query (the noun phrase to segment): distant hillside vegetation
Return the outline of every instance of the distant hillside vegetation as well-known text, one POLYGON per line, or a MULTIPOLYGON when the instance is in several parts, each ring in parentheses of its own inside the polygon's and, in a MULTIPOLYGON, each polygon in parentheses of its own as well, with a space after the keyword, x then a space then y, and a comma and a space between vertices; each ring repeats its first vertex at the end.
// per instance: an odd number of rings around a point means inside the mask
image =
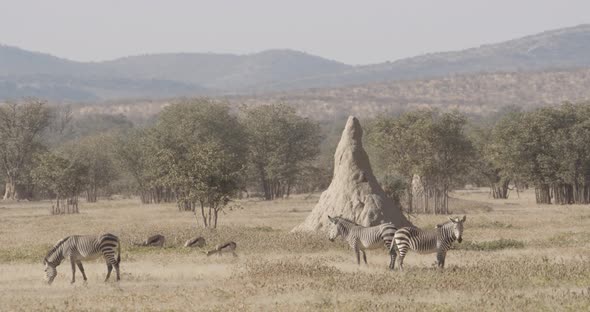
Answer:
POLYGON ((582 25, 574 27, 559 29, 500 43, 487 45, 460 51, 434 53, 385 63, 356 67, 346 72, 334 75, 305 79, 300 81, 290 82, 290 87, 315 87, 338 86, 406 79, 416 79, 440 77, 455 74, 491 72, 502 72, 533 71, 551 69, 569 69, 585 67, 590 67, 590 25, 582 25))
MULTIPOLYGON (((385 114, 393 114, 420 108, 456 109, 466 114, 484 116, 501 110, 507 106, 515 106, 527 109, 543 106, 560 104, 566 101, 577 102, 590 100, 590 68, 580 70, 509 73, 498 73, 459 75, 436 79, 388 82, 346 87, 283 92, 254 96, 227 96, 217 97, 221 101, 226 101, 236 108, 242 105, 260 105, 272 103, 285 103, 294 107, 303 115, 318 120, 329 120, 340 119, 351 114, 364 118, 374 117, 385 114)), ((99 105, 85 106, 79 109, 81 113, 102 113, 117 112, 125 114, 131 118, 148 119, 174 100, 164 102, 152 101, 134 101, 106 103, 99 105)))
POLYGON ((242 55, 203 53, 180 53, 131 56, 110 61, 89 63, 75 62, 45 54, 0 45, 0 100, 33 95, 57 100, 92 101, 110 99, 155 98, 198 95, 257 94, 270 92, 356 85, 399 80, 410 80, 443 77, 451 75, 489 72, 512 72, 590 68, 590 24, 575 27, 560 29, 522 38, 460 51, 436 53, 374 65, 352 66, 301 52, 290 50, 270 50, 259 53, 242 55))

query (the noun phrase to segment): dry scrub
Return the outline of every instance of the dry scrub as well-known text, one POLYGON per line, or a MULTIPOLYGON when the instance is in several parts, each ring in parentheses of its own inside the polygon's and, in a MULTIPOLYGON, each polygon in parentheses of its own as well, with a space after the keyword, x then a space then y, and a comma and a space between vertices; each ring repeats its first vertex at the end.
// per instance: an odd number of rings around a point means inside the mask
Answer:
MULTIPOLYGON (((103 201, 96 204, 83 204, 79 215, 49 216, 46 207, 50 203, 1 203, 0 211, 0 311, 190 311, 194 310, 225 311, 295 310, 300 311, 373 311, 377 310, 438 311, 511 311, 581 311, 590 309, 590 206, 535 206, 529 192, 508 200, 490 200, 485 192, 455 192, 457 209, 468 213, 463 243, 449 252, 445 271, 434 269, 435 256, 410 253, 406 258, 406 272, 387 271, 388 257, 384 250, 368 252, 369 266, 356 267, 353 254, 343 242, 330 243, 323 235, 292 234, 288 231, 303 220, 318 198, 298 198, 270 202, 244 201, 239 204, 245 208, 229 211, 221 217, 220 229, 208 230, 198 227, 192 213, 178 212, 173 205, 143 206, 132 200, 103 201), (58 268, 59 274, 53 287, 43 284, 43 270, 40 262, 47 249, 62 236, 107 231, 120 235, 123 243, 122 279, 120 283, 101 283, 107 268, 100 261, 85 264, 89 284, 69 285, 69 267, 66 263, 58 268), (202 251, 228 239, 238 242, 238 256, 205 257, 202 251), (165 248, 133 247, 130 243, 155 233, 167 236, 165 248), (197 235, 206 237, 208 246, 201 248, 182 248, 184 240, 197 235)), ((411 220, 419 226, 430 227, 445 220, 444 216, 417 215, 411 220)))

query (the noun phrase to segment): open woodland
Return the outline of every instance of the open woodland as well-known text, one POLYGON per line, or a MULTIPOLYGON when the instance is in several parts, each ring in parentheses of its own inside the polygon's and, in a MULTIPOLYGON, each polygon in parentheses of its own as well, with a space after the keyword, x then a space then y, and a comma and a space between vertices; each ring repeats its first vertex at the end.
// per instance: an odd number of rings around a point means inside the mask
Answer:
MULTIPOLYGON (((368 251, 369 266, 357 266, 352 251, 341 241, 330 243, 326 236, 288 233, 303 220, 319 198, 298 196, 285 200, 264 201, 251 199, 237 201, 231 210, 227 209, 217 230, 206 229, 188 212, 179 212, 174 204, 141 205, 138 199, 101 200, 97 203, 83 204, 79 214, 50 216, 47 211, 48 202, 2 202, 0 210, 0 305, 2 311, 115 311, 193 311, 257 311, 286 310, 309 311, 347 311, 402 310, 471 311, 477 306, 479 311, 584 311, 590 309, 590 206, 537 205, 532 190, 506 199, 492 199, 487 189, 456 190, 451 195, 451 209, 453 214, 467 214, 463 243, 449 251, 445 271, 434 269, 435 256, 410 253, 406 258, 406 270, 392 272, 387 269, 388 257, 385 250, 368 251), (41 260, 49 247, 62 237, 77 233, 95 233, 106 230, 118 234, 123 242, 121 283, 102 283, 106 270, 103 261, 86 262, 86 271, 90 280, 86 285, 79 281, 73 287, 69 282, 69 265, 58 266, 59 275, 52 287, 44 284, 41 260), (202 253, 209 247, 227 239, 238 242, 237 259, 229 255, 207 257, 202 253), (134 247, 130 244, 154 232, 159 232, 169 237, 164 248, 134 247), (182 248, 183 241, 196 234, 207 238, 208 246, 192 249, 182 248)), ((420 214, 410 218, 416 225, 429 228, 447 217, 420 214)))
POLYGON ((449 252, 444 271, 434 268, 435 255, 408 254, 405 272, 388 271, 389 255, 382 249, 368 253, 369 266, 356 266, 352 250, 342 241, 331 243, 324 233, 291 233, 318 201, 318 195, 330 183, 334 151, 342 125, 336 122, 324 124, 297 114, 291 106, 279 104, 245 107, 238 111, 218 102, 205 99, 185 99, 168 106, 150 122, 138 125, 121 115, 78 115, 64 107, 53 107, 40 100, 4 103, 0 110, 0 145, 4 199, 0 204, 0 308, 9 311, 209 310, 213 311, 308 310, 350 311, 397 310, 472 311, 475 305, 483 310, 547 311, 562 310, 578 311, 590 309, 590 206, 590 105, 568 103, 531 110, 512 109, 477 119, 452 110, 421 109, 362 121, 365 131, 364 141, 374 172, 388 197, 399 204, 414 225, 431 229, 451 215, 468 215, 462 242, 449 252), (42 259, 57 240, 74 234, 95 234, 106 231, 119 236, 122 243, 122 282, 101 282, 106 272, 103 261, 86 262, 89 281, 70 285, 67 261, 58 268, 59 276, 51 287, 44 282, 42 259), (237 242, 238 257, 204 255, 205 251, 230 240, 237 242), (163 248, 133 246, 154 233, 167 237, 163 248), (184 241, 197 236, 206 237, 207 247, 183 248, 184 241), (420 179, 419 193, 413 181, 420 179))

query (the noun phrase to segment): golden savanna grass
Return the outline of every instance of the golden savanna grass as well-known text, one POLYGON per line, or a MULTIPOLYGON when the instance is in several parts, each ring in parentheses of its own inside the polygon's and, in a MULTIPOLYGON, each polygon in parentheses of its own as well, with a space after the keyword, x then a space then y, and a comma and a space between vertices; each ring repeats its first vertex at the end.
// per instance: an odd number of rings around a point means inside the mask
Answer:
MULTIPOLYGON (((191 213, 178 212, 174 205, 141 205, 135 200, 103 200, 96 204, 82 204, 80 215, 48 216, 49 202, 15 203, 0 203, 0 310, 5 311, 239 311, 386 311, 475 311, 586 311, 590 310, 590 206, 537 206, 530 191, 506 200, 491 200, 485 190, 454 192, 451 207, 456 214, 467 214, 463 244, 450 251, 443 272, 433 268, 435 256, 410 253, 406 258, 406 269, 403 273, 387 271, 388 257, 385 250, 368 252, 369 266, 357 267, 353 254, 343 242, 330 243, 323 235, 290 234, 289 230, 302 221, 317 201, 317 196, 307 199, 303 197, 267 202, 246 199, 220 217, 220 227, 216 230, 204 230, 191 213), (69 285, 70 268, 67 262, 58 267, 58 276, 52 286, 44 285, 42 260, 47 248, 66 235, 98 233, 102 231, 112 232, 122 239, 122 282, 102 283, 107 268, 101 261, 85 263, 89 280, 86 286, 78 275, 76 285, 69 285), (205 257, 203 251, 225 240, 237 241, 239 256, 205 257), (133 248, 130 243, 159 232, 168 238, 164 248, 133 248), (185 240, 196 235, 205 236, 208 246, 201 249, 182 249, 185 240)), ((445 216, 415 215, 412 220, 417 226, 430 227, 445 220, 445 216)))

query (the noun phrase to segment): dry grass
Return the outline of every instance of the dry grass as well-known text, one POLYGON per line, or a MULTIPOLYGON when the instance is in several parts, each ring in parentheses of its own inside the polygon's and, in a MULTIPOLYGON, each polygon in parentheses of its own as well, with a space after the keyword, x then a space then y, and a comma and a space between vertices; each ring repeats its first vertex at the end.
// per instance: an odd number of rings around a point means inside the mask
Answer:
MULTIPOLYGON (((290 310, 305 311, 369 311, 382 310, 487 311, 510 310, 519 311, 590 310, 590 206, 536 206, 529 192, 508 200, 491 200, 484 191, 455 192, 452 207, 468 216, 465 232, 465 242, 448 253, 446 270, 433 269, 434 255, 409 254, 406 259, 406 272, 387 271, 388 258, 384 250, 368 252, 369 266, 357 267, 352 253, 343 242, 331 243, 322 235, 290 234, 289 230, 303 220, 318 199, 298 198, 271 202, 251 201, 239 202, 243 209, 234 209, 221 216, 219 230, 207 230, 197 225, 192 214, 177 211, 173 205, 143 206, 132 200, 103 201, 96 204, 83 204, 80 215, 48 216, 47 203, 0 203, 0 310, 5 311, 181 311, 185 310, 230 311, 290 310), (59 274, 53 286, 44 285, 41 261, 47 249, 61 237, 72 234, 95 233, 107 230, 120 236, 123 242, 122 279, 120 283, 102 283, 106 268, 99 261, 86 264, 89 283, 69 284, 69 264, 58 267, 59 274), (239 257, 207 257, 201 252, 208 248, 182 249, 185 240, 195 235, 205 236, 209 247, 225 240, 237 241, 239 257), (168 242, 164 248, 137 248, 129 244, 155 232, 165 234, 168 242)), ((444 220, 444 216, 417 215, 412 221, 420 226, 430 227, 444 220)))

